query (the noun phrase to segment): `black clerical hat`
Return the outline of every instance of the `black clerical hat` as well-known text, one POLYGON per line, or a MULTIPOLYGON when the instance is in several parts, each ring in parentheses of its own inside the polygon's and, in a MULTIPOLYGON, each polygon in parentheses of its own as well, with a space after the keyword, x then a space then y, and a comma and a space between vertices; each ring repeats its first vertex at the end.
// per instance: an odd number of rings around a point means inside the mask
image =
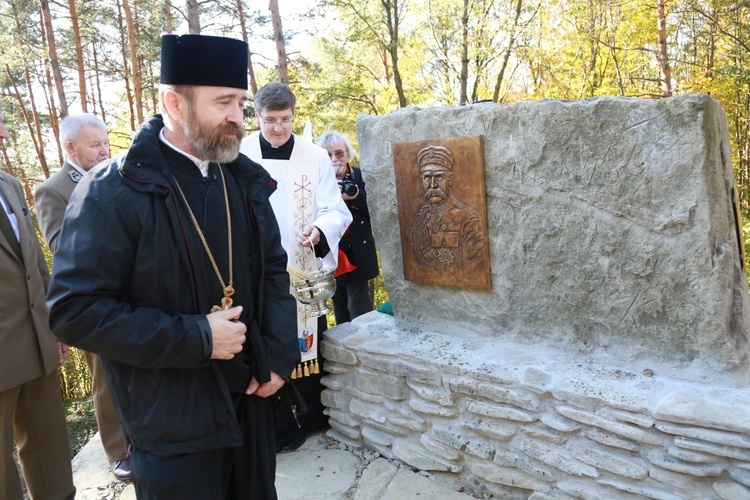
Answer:
POLYGON ((247 89, 248 83, 248 46, 246 42, 231 38, 190 34, 180 36, 170 34, 161 36, 161 66, 160 83, 172 85, 191 85, 227 87, 247 89))

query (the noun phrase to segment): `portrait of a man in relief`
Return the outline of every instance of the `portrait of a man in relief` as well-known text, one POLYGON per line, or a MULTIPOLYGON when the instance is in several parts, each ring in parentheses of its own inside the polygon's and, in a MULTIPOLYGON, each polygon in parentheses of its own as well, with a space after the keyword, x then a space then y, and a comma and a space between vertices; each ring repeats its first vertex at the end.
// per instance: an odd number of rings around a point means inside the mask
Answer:
POLYGON ((486 201, 482 141, 482 137, 461 137, 393 144, 404 271, 404 277, 408 280, 432 284, 481 289, 490 289, 489 248, 486 219, 486 201))
POLYGON ((418 156, 421 189, 426 203, 419 208, 409 235, 409 239, 419 264, 434 265, 447 269, 452 267, 461 268, 482 258, 482 250, 486 244, 480 218, 477 211, 454 197, 452 192, 453 172, 453 156, 450 149, 442 146, 430 145, 419 151, 418 156))

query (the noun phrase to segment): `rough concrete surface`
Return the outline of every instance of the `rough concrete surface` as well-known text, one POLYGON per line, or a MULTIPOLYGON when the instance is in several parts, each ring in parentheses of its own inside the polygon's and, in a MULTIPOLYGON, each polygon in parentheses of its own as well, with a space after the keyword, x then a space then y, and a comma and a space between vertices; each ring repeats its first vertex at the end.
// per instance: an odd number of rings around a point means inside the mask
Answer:
MULTIPOLYGON (((540 101, 503 105, 491 103, 426 109, 406 108, 381 116, 359 116, 357 126, 362 171, 367 182, 376 239, 382 257, 384 278, 397 318, 457 332, 475 332, 498 340, 550 346, 602 359, 634 360, 651 359, 683 368, 697 362, 698 370, 741 371, 746 378, 749 322, 746 275, 741 268, 732 197, 733 178, 725 113, 717 102, 707 95, 684 95, 656 100, 602 97, 586 101, 540 101), (492 291, 484 292, 407 282, 404 278, 392 149, 393 142, 483 135, 485 162, 492 291)), ((460 176, 461 165, 454 165, 454 176, 460 176)))

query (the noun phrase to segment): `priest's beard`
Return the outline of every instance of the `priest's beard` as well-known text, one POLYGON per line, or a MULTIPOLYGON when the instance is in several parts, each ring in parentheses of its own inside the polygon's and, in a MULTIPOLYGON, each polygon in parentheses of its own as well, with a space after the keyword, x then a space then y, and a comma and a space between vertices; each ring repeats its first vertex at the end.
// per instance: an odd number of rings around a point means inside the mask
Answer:
POLYGON ((183 125, 183 132, 186 138, 192 146, 197 156, 202 159, 218 163, 227 163, 235 160, 239 154, 240 144, 244 134, 243 129, 235 124, 225 123, 211 129, 206 125, 202 124, 195 115, 193 107, 189 104, 187 115, 183 125), (227 134, 236 134, 234 138, 226 137, 227 134))

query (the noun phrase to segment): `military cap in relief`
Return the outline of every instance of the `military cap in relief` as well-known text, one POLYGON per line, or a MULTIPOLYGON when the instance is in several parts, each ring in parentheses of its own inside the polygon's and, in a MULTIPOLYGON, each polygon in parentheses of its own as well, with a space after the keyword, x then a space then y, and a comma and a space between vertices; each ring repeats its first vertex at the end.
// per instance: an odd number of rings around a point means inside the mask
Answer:
POLYGON ((441 146, 430 145, 422 149, 418 153, 418 164, 421 170, 428 166, 432 166, 433 169, 441 167, 448 170, 453 170, 453 157, 451 151, 445 147, 441 146))

